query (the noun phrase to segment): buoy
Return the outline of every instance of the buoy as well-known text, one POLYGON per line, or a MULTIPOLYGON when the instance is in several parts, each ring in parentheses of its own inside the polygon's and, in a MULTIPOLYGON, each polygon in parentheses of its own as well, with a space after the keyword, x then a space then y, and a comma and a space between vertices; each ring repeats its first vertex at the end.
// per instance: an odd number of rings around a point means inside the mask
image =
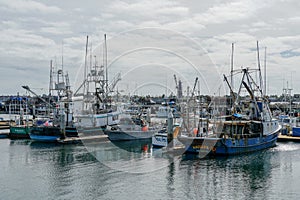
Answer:
POLYGON ((193 130, 194 135, 197 135, 198 131, 197 127, 196 129, 195 127, 193 130))
POLYGON ((147 152, 148 150, 148 145, 144 145, 142 148, 142 150, 143 152, 147 152))
POLYGON ((143 126, 142 129, 142 131, 148 131, 148 126, 143 126))

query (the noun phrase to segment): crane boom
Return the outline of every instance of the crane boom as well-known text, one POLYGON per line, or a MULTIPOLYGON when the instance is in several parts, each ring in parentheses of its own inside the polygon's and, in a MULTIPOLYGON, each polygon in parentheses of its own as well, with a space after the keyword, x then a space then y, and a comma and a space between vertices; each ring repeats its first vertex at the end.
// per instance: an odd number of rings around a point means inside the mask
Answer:
POLYGON ((174 77, 176 89, 178 89, 178 85, 176 75, 174 73, 174 77))
POLYGON ((196 77, 193 88, 191 96, 191 99, 194 95, 195 89, 198 81, 198 77, 196 77))
POLYGON ((42 98, 30 89, 29 86, 23 86, 21 87, 28 91, 34 95, 39 99, 49 106, 49 107, 53 108, 55 106, 52 105, 44 99, 42 98))

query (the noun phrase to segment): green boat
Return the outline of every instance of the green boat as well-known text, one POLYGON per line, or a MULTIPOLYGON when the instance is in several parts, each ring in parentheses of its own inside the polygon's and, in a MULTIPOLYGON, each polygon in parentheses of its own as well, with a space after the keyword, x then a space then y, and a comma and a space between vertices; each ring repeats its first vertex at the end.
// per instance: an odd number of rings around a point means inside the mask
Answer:
POLYGON ((30 139, 29 133, 30 131, 30 127, 27 125, 17 125, 15 126, 10 126, 9 138, 14 139, 30 139))

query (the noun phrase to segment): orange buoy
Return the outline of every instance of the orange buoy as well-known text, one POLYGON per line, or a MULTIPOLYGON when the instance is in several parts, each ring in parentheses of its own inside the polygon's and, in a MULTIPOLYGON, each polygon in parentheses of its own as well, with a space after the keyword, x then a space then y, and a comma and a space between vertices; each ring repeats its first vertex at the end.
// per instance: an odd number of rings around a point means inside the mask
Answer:
POLYGON ((148 126, 143 126, 142 129, 142 131, 148 131, 148 126))
POLYGON ((148 150, 148 145, 144 145, 142 148, 142 150, 143 152, 147 152, 148 150))
POLYGON ((198 128, 194 128, 193 131, 194 135, 197 135, 198 131, 198 128))

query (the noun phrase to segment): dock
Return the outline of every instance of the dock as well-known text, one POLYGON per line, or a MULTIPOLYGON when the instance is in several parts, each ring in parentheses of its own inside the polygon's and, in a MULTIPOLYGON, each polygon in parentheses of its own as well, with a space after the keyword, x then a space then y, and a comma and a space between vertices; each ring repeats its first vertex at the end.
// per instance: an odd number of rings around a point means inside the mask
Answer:
POLYGON ((300 137, 294 137, 290 135, 281 135, 281 133, 278 137, 277 141, 281 142, 286 141, 300 142, 300 137))
MULTIPOLYGON (((58 142, 62 144, 74 144, 88 142, 107 142, 111 140, 109 140, 107 135, 93 135, 83 136, 84 135, 77 137, 68 137, 64 139, 59 139, 58 142)), ((80 133, 79 135, 81 135, 80 133)))

